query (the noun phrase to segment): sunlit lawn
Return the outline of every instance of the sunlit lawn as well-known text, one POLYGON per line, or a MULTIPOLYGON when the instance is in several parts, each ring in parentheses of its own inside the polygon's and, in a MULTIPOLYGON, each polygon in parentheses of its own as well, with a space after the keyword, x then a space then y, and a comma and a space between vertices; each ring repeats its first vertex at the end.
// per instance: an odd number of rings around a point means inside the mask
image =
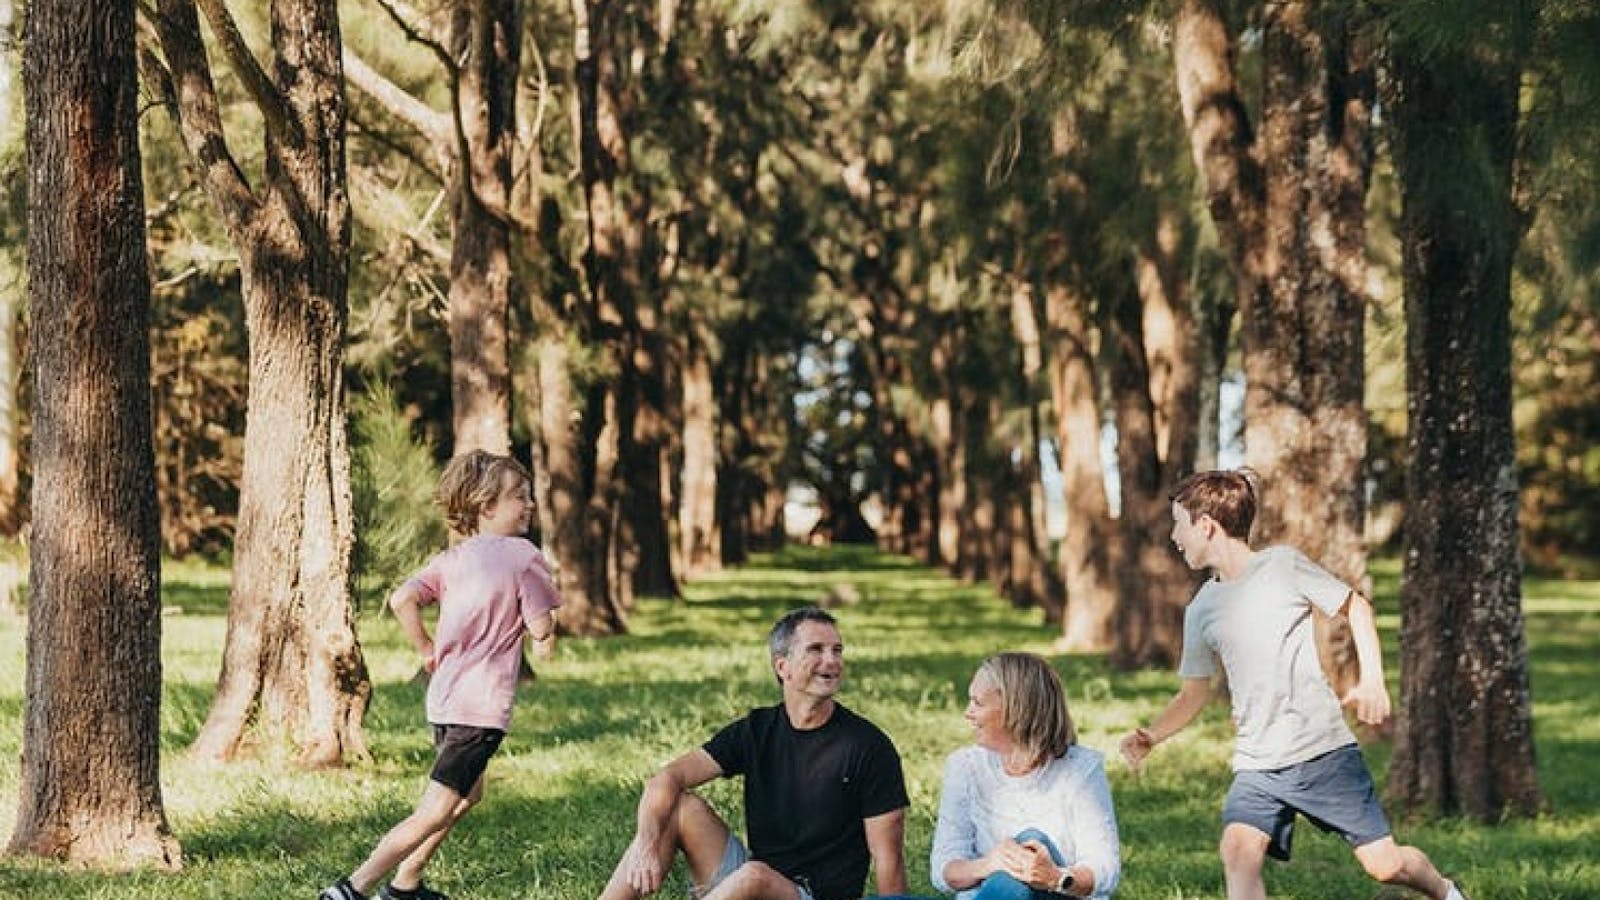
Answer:
MULTIPOLYGON (((890 732, 905 759, 912 802, 907 840, 913 888, 931 895, 926 863, 943 757, 969 739, 961 714, 966 679, 982 656, 1005 647, 1047 652, 1053 635, 1034 612, 1014 610, 984 589, 967 587, 900 560, 857 552, 797 550, 692 585, 684 602, 645 601, 633 615, 629 637, 568 641, 521 696, 511 738, 492 766, 487 801, 463 822, 430 871, 431 883, 458 898, 592 898, 630 835, 638 787, 654 766, 707 738, 720 724, 777 695, 761 649, 765 629, 782 610, 815 600, 837 583, 855 584, 861 603, 839 611, 851 663, 843 700, 890 732)), ((432 759, 414 661, 391 619, 369 610, 359 623, 376 690, 366 726, 375 762, 342 771, 290 772, 248 762, 219 767, 192 763, 181 752, 200 727, 216 673, 224 624, 226 572, 184 565, 167 567, 162 782, 169 816, 186 856, 182 874, 97 875, 15 860, 0 861, 0 896, 36 898, 307 898, 358 862, 384 830, 408 812, 432 759)), ((1421 845, 1478 898, 1600 898, 1600 582, 1529 581, 1525 589, 1534 668, 1539 767, 1552 812, 1537 820, 1487 827, 1456 822, 1401 825, 1400 838, 1421 845)), ((1110 766, 1126 854, 1122 898, 1221 897, 1215 851, 1218 808, 1228 780, 1229 733, 1224 711, 1214 706, 1191 732, 1159 750, 1140 779, 1110 766)), ((1100 656, 1057 656, 1084 742, 1109 754, 1123 731, 1153 715, 1176 685, 1172 672, 1112 675, 1100 656)), ((1276 897, 1355 898, 1389 896, 1367 882, 1340 842, 1302 826, 1292 865, 1271 867, 1268 884, 1276 897)), ((13 828, 22 712, 24 630, 17 620, 0 620, 0 842, 13 828)), ((1393 683, 1397 584, 1392 566, 1380 571, 1378 592, 1393 683)), ((734 784, 718 782, 709 793, 723 810, 736 810, 734 784)), ((1378 743, 1367 752, 1381 779, 1390 747, 1378 743)), ((680 880, 661 896, 683 897, 680 880)))

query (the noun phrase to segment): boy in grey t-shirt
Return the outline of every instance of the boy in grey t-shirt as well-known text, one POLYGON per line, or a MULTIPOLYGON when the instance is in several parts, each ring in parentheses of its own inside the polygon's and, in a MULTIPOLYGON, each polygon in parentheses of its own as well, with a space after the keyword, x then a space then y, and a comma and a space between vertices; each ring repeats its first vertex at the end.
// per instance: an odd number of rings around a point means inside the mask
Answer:
POLYGON ((1368 874, 1379 881, 1404 886, 1438 900, 1464 900, 1462 893, 1417 848, 1396 844, 1373 783, 1341 709, 1352 706, 1361 722, 1378 725, 1391 713, 1373 610, 1366 598, 1289 546, 1253 551, 1247 541, 1256 511, 1255 475, 1248 470, 1200 472, 1183 481, 1172 494, 1173 542, 1190 567, 1214 572, 1186 609, 1179 692, 1154 722, 1133 732, 1121 741, 1121 754, 1135 770, 1154 747, 1187 726, 1205 705, 1218 662, 1226 673, 1233 700, 1232 718, 1236 728, 1235 779, 1224 805, 1221 853, 1230 900, 1266 898, 1262 871, 1266 855, 1288 861, 1296 815, 1345 838, 1368 874), (1312 607, 1330 615, 1347 615, 1355 641, 1360 671, 1359 682, 1342 700, 1335 695, 1320 666, 1313 634, 1312 607))

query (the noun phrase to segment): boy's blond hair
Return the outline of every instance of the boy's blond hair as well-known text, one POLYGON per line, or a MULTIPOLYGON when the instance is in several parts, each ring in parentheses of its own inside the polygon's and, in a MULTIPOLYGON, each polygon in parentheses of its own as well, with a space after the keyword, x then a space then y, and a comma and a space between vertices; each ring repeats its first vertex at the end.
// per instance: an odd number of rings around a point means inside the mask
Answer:
POLYGON ((442 473, 435 494, 435 500, 440 506, 451 529, 462 535, 476 534, 481 513, 501 495, 505 474, 512 474, 531 485, 532 479, 527 469, 513 457, 474 450, 454 457, 442 473))
POLYGON ((1197 472, 1182 481, 1171 493, 1170 500, 1183 507, 1193 519, 1206 515, 1217 522, 1228 536, 1247 542, 1258 509, 1259 477, 1253 469, 1241 468, 1234 470, 1216 470, 1197 472))
POLYGON ((1062 757, 1076 742, 1075 727, 1067 706, 1064 688, 1058 675, 1043 658, 1030 653, 1004 652, 990 657, 979 666, 976 676, 999 693, 1003 712, 1003 727, 1033 767, 1037 767, 1052 759, 1062 757))

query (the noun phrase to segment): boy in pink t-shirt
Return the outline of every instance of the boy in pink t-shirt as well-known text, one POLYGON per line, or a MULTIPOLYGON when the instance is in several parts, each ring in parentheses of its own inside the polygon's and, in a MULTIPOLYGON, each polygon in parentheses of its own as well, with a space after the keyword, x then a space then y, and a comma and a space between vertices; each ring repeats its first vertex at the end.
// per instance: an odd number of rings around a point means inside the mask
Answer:
POLYGON ((467 539, 438 555, 393 593, 388 601, 431 676, 426 703, 427 718, 433 727, 437 758, 417 811, 389 831, 359 869, 321 893, 320 900, 363 900, 388 871, 395 874, 379 895, 383 900, 446 900, 445 896, 421 884, 422 869, 459 819, 483 797, 483 772, 504 736, 510 720, 525 633, 532 638, 541 658, 553 652, 554 628, 553 610, 561 601, 543 553, 524 536, 532 509, 531 477, 512 457, 473 451, 453 459, 441 477, 436 496, 452 528, 467 539), (421 605, 436 602, 441 606, 435 636, 430 637, 422 619, 421 605))

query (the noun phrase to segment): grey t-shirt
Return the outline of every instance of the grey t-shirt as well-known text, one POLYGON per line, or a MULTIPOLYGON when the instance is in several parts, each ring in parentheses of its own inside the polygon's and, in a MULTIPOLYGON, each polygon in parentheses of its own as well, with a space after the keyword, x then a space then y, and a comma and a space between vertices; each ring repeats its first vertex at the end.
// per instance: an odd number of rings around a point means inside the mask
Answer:
POLYGON ((1352 589, 1292 547, 1278 546, 1255 553, 1246 572, 1234 581, 1208 580, 1186 608, 1180 675, 1186 678, 1208 678, 1215 674, 1218 659, 1226 672, 1232 699, 1236 737, 1234 770, 1268 770, 1294 765, 1356 741, 1321 667, 1315 645, 1312 605, 1331 615, 1338 613, 1352 589))

